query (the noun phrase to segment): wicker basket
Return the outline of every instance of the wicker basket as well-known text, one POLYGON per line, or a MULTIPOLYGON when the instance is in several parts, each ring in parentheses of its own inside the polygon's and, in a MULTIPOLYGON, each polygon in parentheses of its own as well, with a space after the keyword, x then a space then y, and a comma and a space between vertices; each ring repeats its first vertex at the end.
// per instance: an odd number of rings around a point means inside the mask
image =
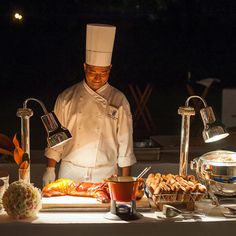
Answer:
POLYGON ((145 188, 145 192, 147 196, 149 199, 150 205, 154 208, 162 211, 163 205, 167 204, 173 206, 183 209, 191 210, 195 210, 194 209, 195 202, 200 200, 206 197, 206 193, 200 193, 196 192, 192 193, 184 193, 186 192, 180 193, 176 193, 156 194, 152 194, 150 190, 149 191, 148 187, 145 188))

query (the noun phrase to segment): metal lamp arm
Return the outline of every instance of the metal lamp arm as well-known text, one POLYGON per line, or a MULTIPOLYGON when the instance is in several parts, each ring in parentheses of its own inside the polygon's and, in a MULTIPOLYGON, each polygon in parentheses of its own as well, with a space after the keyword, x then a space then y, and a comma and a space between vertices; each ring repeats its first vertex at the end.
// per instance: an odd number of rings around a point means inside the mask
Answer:
POLYGON ((207 103, 206 102, 202 97, 195 95, 188 97, 185 103, 185 106, 188 107, 189 105, 189 101, 194 98, 197 98, 201 100, 204 105, 204 107, 207 107, 207 103))
POLYGON ((45 114, 48 114, 48 112, 45 106, 42 101, 38 100, 40 99, 33 98, 29 98, 25 100, 23 104, 23 108, 27 108, 27 102, 31 100, 34 101, 35 101, 40 104, 45 114))

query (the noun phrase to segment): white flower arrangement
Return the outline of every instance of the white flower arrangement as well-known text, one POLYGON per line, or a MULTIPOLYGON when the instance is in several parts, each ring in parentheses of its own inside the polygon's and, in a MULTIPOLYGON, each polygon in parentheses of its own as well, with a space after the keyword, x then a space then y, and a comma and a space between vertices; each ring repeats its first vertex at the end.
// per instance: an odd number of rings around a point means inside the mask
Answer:
POLYGON ((35 217, 41 208, 42 207, 40 190, 32 185, 21 180, 11 183, 5 192, 2 198, 2 200, 3 206, 8 215, 16 219, 21 219, 26 218, 35 217))

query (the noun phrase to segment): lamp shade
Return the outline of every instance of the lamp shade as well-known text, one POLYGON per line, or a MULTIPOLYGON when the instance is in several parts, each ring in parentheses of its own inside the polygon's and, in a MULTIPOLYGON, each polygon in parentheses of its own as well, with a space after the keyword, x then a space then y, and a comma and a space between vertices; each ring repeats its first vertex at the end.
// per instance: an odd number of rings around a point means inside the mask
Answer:
POLYGON ((69 131, 69 130, 62 126, 59 121, 54 112, 51 112, 46 114, 41 117, 43 123, 48 135, 47 140, 48 146, 49 148, 54 147, 63 143, 67 141, 72 138, 72 136, 69 131))
POLYGON ((202 133, 205 143, 206 143, 214 142, 220 140, 228 136, 229 135, 222 126, 217 125, 213 126, 215 125, 207 125, 204 129, 202 133))
POLYGON ((204 127, 202 134, 205 142, 208 143, 217 141, 226 137, 229 135, 221 125, 217 125, 216 123, 216 119, 212 108, 210 106, 206 106, 200 110, 200 113, 203 121, 204 127))

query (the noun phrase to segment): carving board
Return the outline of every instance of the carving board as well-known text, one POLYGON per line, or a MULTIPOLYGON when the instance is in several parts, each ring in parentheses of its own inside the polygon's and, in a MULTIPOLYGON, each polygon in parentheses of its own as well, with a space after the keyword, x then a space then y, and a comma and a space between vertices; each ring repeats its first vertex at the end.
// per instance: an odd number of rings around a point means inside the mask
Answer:
MULTIPOLYGON (((65 196, 59 196, 57 197, 43 197, 42 200, 42 211, 54 211, 52 210, 58 211, 62 210, 73 211, 79 210, 84 211, 88 210, 101 211, 109 211, 110 205, 110 203, 104 203, 98 202, 95 198, 85 197, 65 196)), ((150 209, 149 199, 145 196, 140 200, 136 201, 136 208, 141 210, 145 210, 150 209)))

